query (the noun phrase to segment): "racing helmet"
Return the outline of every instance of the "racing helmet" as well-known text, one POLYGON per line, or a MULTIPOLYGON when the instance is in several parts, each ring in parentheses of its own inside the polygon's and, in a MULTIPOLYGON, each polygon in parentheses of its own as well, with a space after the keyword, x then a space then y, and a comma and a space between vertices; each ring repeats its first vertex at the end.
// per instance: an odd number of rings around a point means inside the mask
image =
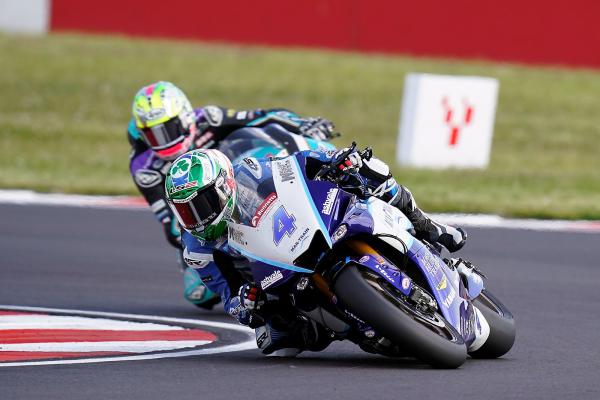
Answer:
POLYGON ((191 149, 198 129, 195 123, 194 111, 189 101, 183 92, 172 83, 160 81, 141 88, 135 96, 132 107, 133 116, 137 127, 141 133, 142 140, 161 158, 171 160, 191 149))
POLYGON ((233 167, 229 159, 220 151, 212 149, 200 149, 190 151, 178 157, 172 164, 166 176, 165 185, 166 198, 180 225, 186 230, 201 240, 215 240, 225 233, 227 228, 227 222, 230 218, 235 207, 236 195, 236 183, 234 179, 233 167))

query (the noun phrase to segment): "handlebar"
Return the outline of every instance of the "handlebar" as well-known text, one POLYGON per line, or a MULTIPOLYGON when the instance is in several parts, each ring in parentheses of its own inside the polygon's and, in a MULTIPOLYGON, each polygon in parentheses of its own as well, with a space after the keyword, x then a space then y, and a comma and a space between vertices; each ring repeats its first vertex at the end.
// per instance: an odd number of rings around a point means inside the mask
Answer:
MULTIPOLYGON (((348 157, 348 156, 356 151, 357 144, 353 141, 350 147, 343 152, 338 155, 328 164, 323 166, 316 174, 314 179, 317 180, 337 170, 337 166, 348 157)), ((359 156, 364 160, 370 160, 372 157, 372 147, 368 147, 363 150, 358 152, 359 156)))

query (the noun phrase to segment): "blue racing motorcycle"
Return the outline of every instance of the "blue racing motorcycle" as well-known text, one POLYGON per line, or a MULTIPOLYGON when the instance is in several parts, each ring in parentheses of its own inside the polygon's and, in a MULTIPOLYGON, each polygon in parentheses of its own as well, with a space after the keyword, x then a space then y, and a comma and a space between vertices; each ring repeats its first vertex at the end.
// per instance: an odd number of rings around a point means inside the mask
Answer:
MULTIPOLYGON (((295 137, 269 142, 273 134, 265 135, 257 129, 245 128, 231 135, 224 147, 229 157, 237 160, 238 212, 229 227, 229 245, 249 260, 250 279, 265 292, 271 294, 322 326, 332 338, 352 341, 368 352, 394 357, 411 356, 439 368, 455 368, 463 364, 468 354, 475 358, 497 358, 509 351, 515 340, 515 325, 510 311, 484 287, 483 276, 476 272, 468 275, 460 274, 451 263, 445 261, 433 245, 415 238, 412 224, 400 210, 367 193, 367 183, 358 175, 341 181, 332 167, 335 163, 323 164, 310 154, 311 145, 299 149, 295 137)), ((338 156, 341 161, 353 150, 354 146, 338 156)), ((360 154, 367 159, 371 153, 367 150, 360 154)))

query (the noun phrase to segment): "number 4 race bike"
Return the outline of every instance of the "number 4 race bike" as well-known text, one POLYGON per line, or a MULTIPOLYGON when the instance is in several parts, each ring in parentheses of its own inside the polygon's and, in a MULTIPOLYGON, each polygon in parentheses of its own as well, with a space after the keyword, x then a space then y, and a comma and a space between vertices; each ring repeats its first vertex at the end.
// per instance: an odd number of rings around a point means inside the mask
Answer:
MULTIPOLYGON (((465 362, 467 354, 474 358, 497 358, 508 352, 514 343, 515 327, 511 312, 484 287, 484 281, 478 273, 460 274, 454 266, 442 258, 436 247, 415 237, 412 224, 400 210, 373 196, 365 195, 367 184, 357 173, 350 181, 337 179, 333 176, 335 163, 323 165, 304 151, 287 157, 270 159, 246 158, 236 166, 236 180, 238 184, 238 211, 229 227, 229 246, 249 260, 244 267, 250 271, 251 280, 267 294, 287 304, 300 314, 320 324, 333 339, 350 340, 367 352, 396 357, 414 357, 437 368, 456 368, 465 362)), ((338 156, 341 161, 348 153, 338 156)), ((369 157, 366 150, 361 156, 369 157)))

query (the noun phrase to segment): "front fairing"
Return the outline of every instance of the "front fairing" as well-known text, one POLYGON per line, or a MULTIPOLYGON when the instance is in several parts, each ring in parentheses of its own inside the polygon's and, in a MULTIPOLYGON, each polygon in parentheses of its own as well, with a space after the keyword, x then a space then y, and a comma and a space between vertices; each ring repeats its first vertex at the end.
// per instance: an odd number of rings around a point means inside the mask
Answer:
POLYGON ((255 279, 264 288, 275 288, 284 283, 295 273, 312 273, 315 265, 306 265, 297 260, 309 247, 316 234, 321 234, 330 249, 331 245, 329 230, 333 219, 343 217, 342 213, 333 208, 334 204, 338 199, 338 190, 332 185, 325 182, 317 182, 309 188, 303 172, 296 157, 291 156, 279 159, 267 160, 252 159, 235 165, 235 173, 238 184, 236 210, 233 215, 233 220, 229 225, 229 242, 232 247, 252 261, 251 266, 255 279), (323 212, 321 203, 326 201, 331 205, 323 212))

